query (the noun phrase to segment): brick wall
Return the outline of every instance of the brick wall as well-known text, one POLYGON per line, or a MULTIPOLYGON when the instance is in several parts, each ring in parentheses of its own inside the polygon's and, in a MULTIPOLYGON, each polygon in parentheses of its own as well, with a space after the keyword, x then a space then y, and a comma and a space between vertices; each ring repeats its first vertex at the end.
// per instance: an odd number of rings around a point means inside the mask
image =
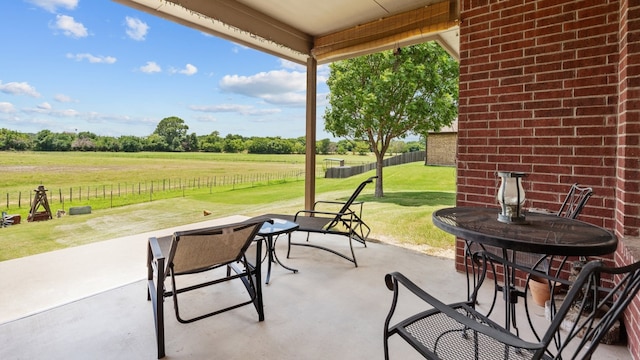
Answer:
MULTIPOLYGON (((638 215, 640 206, 640 111, 640 49, 637 44, 640 33, 640 19, 637 14, 640 6, 630 7, 628 0, 620 1, 619 32, 619 72, 618 87, 619 92, 618 111, 618 130, 619 134, 617 160, 617 170, 616 227, 617 233, 623 240, 626 246, 619 247, 616 257, 616 262, 620 264, 627 264, 640 260, 640 242, 639 236, 640 219, 638 215)), ((636 297, 635 301, 629 305, 629 310, 625 314, 625 322, 628 327, 636 330, 629 332, 629 348, 636 358, 640 358, 640 298, 636 297)))
MULTIPOLYGON (((618 265, 638 260, 628 248, 639 239, 640 167, 640 90, 640 20, 639 7, 629 8, 626 0, 461 0, 460 49, 460 95, 457 166, 457 206, 494 206, 497 186, 495 171, 521 171, 529 174, 524 183, 527 194, 527 207, 557 209, 571 184, 575 182, 594 188, 594 194, 581 216, 582 220, 614 230, 620 239, 620 246, 615 258, 618 265)), ((640 330, 636 322, 630 329, 632 354, 640 354, 640 330)), ((637 298, 627 314, 627 319, 640 317, 637 298)), ((457 267, 462 271, 462 245, 457 245, 457 267)))
POLYGON ((456 155, 457 135, 454 131, 449 133, 438 133, 430 134, 427 139, 426 154, 426 161, 428 165, 454 166, 456 162, 456 155))

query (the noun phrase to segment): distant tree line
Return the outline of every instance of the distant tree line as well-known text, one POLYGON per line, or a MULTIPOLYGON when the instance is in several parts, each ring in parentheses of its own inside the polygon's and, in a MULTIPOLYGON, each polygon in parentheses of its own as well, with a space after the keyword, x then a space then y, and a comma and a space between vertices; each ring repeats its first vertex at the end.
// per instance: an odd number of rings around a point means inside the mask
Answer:
MULTIPOLYGON (((278 137, 244 137, 240 135, 230 134, 222 137, 218 131, 214 131, 207 135, 198 136, 194 133, 188 134, 188 127, 181 118, 169 117, 160 121, 155 130, 151 135, 144 137, 126 135, 118 137, 102 136, 89 132, 82 132, 76 133, 68 132, 56 133, 49 130, 42 130, 35 134, 27 133, 22 133, 0 127, 0 151, 88 151, 111 152, 139 152, 143 151, 160 152, 199 152, 273 154, 305 154, 305 137, 289 139, 278 137)), ((369 144, 365 141, 341 140, 335 143, 329 139, 323 139, 316 142, 316 154, 342 154, 353 153, 364 154, 370 151, 369 144)), ((392 146, 392 152, 399 153, 413 151, 424 150, 424 143, 416 141, 408 142, 396 141, 392 146)))

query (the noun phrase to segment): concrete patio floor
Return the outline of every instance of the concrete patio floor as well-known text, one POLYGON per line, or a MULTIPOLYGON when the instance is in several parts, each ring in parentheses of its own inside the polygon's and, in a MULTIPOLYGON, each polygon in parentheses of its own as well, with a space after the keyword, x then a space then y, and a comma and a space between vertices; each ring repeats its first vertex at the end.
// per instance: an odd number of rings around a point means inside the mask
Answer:
MULTIPOLYGON (((455 272, 453 259, 432 257, 409 249, 370 241, 367 248, 355 244, 358 267, 328 252, 304 247, 293 247, 291 259, 286 259, 286 241, 283 237, 277 243, 277 252, 284 263, 298 269, 300 273, 294 274, 277 265, 273 267, 270 284, 263 286, 266 320, 258 323, 254 307, 247 306, 190 324, 176 322, 171 299, 165 301, 166 359, 383 359, 382 327, 393 295, 384 285, 384 274, 398 270, 445 301, 459 301, 466 297, 466 275, 455 272)), ((146 301, 146 241, 149 236, 162 236, 178 230, 240 220, 244 217, 229 217, 166 230, 146 233, 8 261, 0 262, 0 283, 6 294, 0 298, 0 359, 156 359, 156 347, 151 303, 146 301)), ((202 290, 189 308, 207 310, 220 293, 243 296, 244 288, 236 283, 202 290)), ((625 346, 600 346, 594 359, 632 359, 625 346)), ((396 338, 390 344, 392 359, 419 359, 414 350, 396 338)), ((347 243, 343 237, 312 235, 312 241, 329 242, 333 248, 348 251, 347 243)), ((409 301, 402 304, 401 313, 414 311, 420 303, 409 301)), ((540 307, 534 316, 537 321, 544 321, 544 311, 540 307)), ((304 238, 304 233, 294 233, 294 237, 304 238)))

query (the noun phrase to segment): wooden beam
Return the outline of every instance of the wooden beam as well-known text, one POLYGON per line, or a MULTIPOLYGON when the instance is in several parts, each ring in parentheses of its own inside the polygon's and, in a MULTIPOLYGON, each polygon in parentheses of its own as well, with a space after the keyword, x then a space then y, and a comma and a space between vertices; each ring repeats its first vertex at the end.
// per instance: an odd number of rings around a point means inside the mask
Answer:
POLYGON ((166 0, 212 19, 223 23, 227 25, 252 34, 304 54, 310 54, 313 44, 313 38, 309 35, 275 19, 253 9, 234 0, 166 0))
POLYGON ((448 29, 457 25, 459 14, 456 0, 446 0, 438 3, 377 20, 323 36, 316 37, 312 51, 313 56, 320 62, 326 62, 327 58, 340 56, 341 54, 356 53, 372 49, 378 49, 382 47, 392 48, 394 44, 401 44, 410 39, 425 38, 440 31, 448 29))

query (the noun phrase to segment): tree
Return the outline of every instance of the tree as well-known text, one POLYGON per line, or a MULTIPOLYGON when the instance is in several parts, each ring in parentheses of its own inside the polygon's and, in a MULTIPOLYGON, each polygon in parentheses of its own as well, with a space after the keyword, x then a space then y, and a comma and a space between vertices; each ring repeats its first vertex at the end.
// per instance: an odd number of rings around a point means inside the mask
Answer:
POLYGON ((186 136, 184 140, 182 142, 182 150, 191 152, 196 151, 198 151, 199 147, 199 143, 198 138, 196 133, 191 133, 190 135, 186 136))
POLYGON ((199 147, 202 151, 209 152, 218 152, 218 153, 223 151, 224 139, 220 135, 219 131, 212 131, 211 134, 203 136, 199 138, 199 147))
POLYGON ((316 142, 316 154, 321 154, 325 155, 330 153, 330 146, 331 142, 330 139, 326 138, 316 142))
POLYGON ((227 134, 225 138, 223 148, 224 152, 229 153, 238 153, 242 152, 246 149, 245 140, 241 135, 227 134))
POLYGON ((166 145, 165 151, 185 151, 184 144, 189 144, 187 137, 187 130, 190 128, 185 124, 183 120, 174 116, 162 119, 158 124, 153 134, 158 135, 163 138, 166 145))
POLYGON ((100 151, 109 152, 117 152, 121 150, 121 146, 120 142, 117 138, 109 136, 100 136, 96 141, 96 150, 100 151))
POLYGON ((97 135, 93 133, 84 131, 85 132, 80 132, 72 142, 71 145, 71 149, 77 151, 94 151, 96 148, 96 143, 97 135))
POLYGON ((31 138, 26 134, 20 133, 16 131, 0 128, 0 150, 27 150, 31 148, 32 144, 31 138))
POLYGON ((143 150, 148 151, 165 151, 168 147, 168 145, 163 137, 158 134, 154 133, 147 137, 143 145, 143 150))
POLYGON ((137 152, 141 151, 142 147, 142 140, 139 138, 135 136, 122 136, 117 140, 119 140, 120 146, 123 152, 137 152))
POLYGON ((327 83, 330 89, 329 104, 325 111, 325 130, 338 137, 367 141, 375 154, 377 166, 376 173, 378 177, 375 190, 375 197, 383 197, 383 159, 393 139, 404 138, 410 134, 422 134, 430 130, 437 130, 444 126, 450 125, 457 115, 459 69, 457 62, 437 44, 431 42, 391 51, 387 51, 332 63, 327 83))
POLYGON ((392 141, 391 141, 389 149, 392 155, 395 154, 399 154, 407 152, 407 144, 402 141, 394 140, 392 141))

